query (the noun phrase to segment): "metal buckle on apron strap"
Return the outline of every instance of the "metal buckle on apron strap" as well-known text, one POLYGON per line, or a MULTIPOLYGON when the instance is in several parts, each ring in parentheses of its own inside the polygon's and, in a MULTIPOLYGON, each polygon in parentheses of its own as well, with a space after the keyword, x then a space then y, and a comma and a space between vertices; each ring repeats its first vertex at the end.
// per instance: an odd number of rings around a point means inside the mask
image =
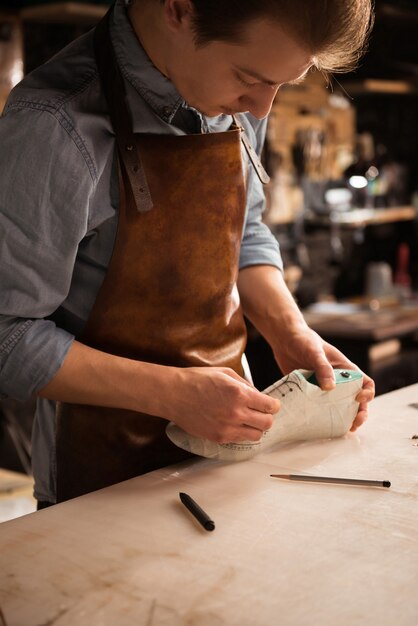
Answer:
POLYGON ((270 182, 270 178, 262 164, 261 161, 247 136, 245 130, 235 115, 232 115, 235 125, 241 130, 241 140, 244 146, 250 160, 262 184, 267 184, 270 182))

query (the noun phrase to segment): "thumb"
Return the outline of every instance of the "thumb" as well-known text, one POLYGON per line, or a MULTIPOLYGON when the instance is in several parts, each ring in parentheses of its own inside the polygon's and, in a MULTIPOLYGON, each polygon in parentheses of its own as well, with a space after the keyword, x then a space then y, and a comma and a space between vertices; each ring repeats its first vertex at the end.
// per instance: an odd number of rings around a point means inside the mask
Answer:
POLYGON ((331 390, 336 386, 334 370, 329 362, 325 357, 321 357, 317 362, 314 368, 315 374, 319 385, 322 390, 331 390))

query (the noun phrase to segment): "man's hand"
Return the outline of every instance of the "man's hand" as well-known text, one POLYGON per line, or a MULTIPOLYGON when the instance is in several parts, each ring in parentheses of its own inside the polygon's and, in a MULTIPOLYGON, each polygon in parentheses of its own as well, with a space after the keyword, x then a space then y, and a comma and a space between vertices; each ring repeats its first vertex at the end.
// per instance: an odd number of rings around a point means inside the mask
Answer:
MULTIPOLYGON (((335 379, 332 368, 340 368, 361 371, 358 367, 336 348, 322 339, 319 335, 307 326, 302 325, 296 332, 289 333, 274 351, 276 360, 282 372, 286 374, 296 369, 302 368, 315 371, 317 379, 322 389, 327 390, 335 388, 335 379)), ((350 430, 353 432, 366 421, 368 414, 368 403, 374 398, 375 388, 373 380, 362 372, 363 378, 363 385, 355 400, 360 403, 357 415, 350 430)))
POLYGON ((176 383, 172 388, 171 397, 168 389, 164 390, 169 403, 159 412, 173 421, 191 435, 205 438, 219 443, 236 442, 247 440, 258 441, 264 432, 273 426, 273 414, 280 409, 280 402, 260 392, 253 386, 229 368, 206 367, 176 369, 176 383))
MULTIPOLYGON (((314 370, 322 389, 330 389, 336 386, 332 367, 361 370, 336 348, 322 340, 318 334, 308 327, 285 283, 281 272, 273 266, 259 265, 242 269, 237 282, 244 312, 254 325, 266 339, 272 348, 281 371, 286 374, 295 369, 305 369, 314 370)), ((371 378, 363 374, 363 387, 356 399, 360 404, 358 412, 351 429, 354 432, 367 418, 368 412, 367 403, 374 398, 374 384, 371 378)))

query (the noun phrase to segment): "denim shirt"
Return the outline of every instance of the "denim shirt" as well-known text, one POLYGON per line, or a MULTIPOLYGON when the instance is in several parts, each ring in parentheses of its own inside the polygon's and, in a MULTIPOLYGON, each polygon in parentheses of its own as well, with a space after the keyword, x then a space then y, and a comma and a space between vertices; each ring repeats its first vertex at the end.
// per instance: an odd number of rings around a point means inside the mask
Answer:
MULTIPOLYGON (((74 339, 86 322, 105 274, 111 255, 116 231, 118 204, 118 184, 114 158, 115 141, 99 79, 93 51, 93 30, 73 42, 48 62, 27 76, 11 93, 0 122, 0 395, 26 401, 52 379, 61 366, 74 339), (58 309, 54 321, 47 319, 58 309)), ((171 82, 157 70, 139 43, 127 17, 123 0, 117 0, 111 21, 111 38, 124 79, 134 132, 181 135, 192 132, 220 132, 228 129, 232 120, 227 114, 209 119, 187 105, 171 82)), ((282 267, 277 241, 260 219, 264 208, 264 196, 261 184, 248 162, 248 185, 246 215, 240 254, 240 268, 262 263, 282 267)), ((35 496, 40 500, 55 501, 55 402, 38 399, 32 435, 32 459, 35 478, 35 496)), ((260 153, 264 140, 266 123, 246 114, 239 118, 254 147, 260 153)))

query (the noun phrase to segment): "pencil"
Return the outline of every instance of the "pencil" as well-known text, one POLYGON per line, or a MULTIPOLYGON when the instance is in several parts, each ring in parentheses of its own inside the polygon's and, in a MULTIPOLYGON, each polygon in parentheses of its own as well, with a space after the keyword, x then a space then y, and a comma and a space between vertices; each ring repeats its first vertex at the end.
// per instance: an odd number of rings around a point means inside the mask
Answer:
POLYGON ((341 484, 371 486, 390 488, 391 484, 390 481, 386 480, 380 481, 381 480, 358 479, 350 478, 328 477, 307 475, 285 474, 270 474, 271 477, 279 478, 298 481, 315 482, 319 482, 341 484))
POLYGON ((207 514, 188 494, 180 492, 179 495, 181 501, 185 506, 193 515, 202 526, 208 531, 213 531, 215 528, 215 523, 210 518, 207 514))

